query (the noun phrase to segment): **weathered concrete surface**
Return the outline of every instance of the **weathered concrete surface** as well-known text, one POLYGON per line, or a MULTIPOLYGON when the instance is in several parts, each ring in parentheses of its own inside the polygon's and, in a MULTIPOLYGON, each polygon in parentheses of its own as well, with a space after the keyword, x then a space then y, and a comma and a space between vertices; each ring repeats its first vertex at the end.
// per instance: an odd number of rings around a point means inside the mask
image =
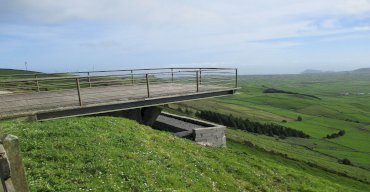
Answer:
POLYGON ((226 146, 226 140, 225 131, 225 127, 223 126, 216 126, 218 127, 205 128, 201 128, 193 129, 194 141, 199 144, 207 146, 219 147, 226 146))
MULTIPOLYGON (((25 174, 24 166, 20 152, 19 140, 16 136, 8 135, 4 135, 4 136, 0 138, 0 142, 2 145, 5 151, 6 156, 8 160, 10 168, 10 179, 9 179, 5 181, 5 185, 11 187, 11 183, 12 183, 14 187, 14 191, 19 192, 28 192, 28 186, 25 174)), ((8 188, 8 192, 12 190, 8 188)))
POLYGON ((182 116, 166 113, 161 114, 166 118, 160 118, 158 123, 157 121, 155 126, 162 126, 162 130, 173 131, 178 136, 182 136, 190 138, 195 142, 202 145, 206 146, 217 147, 221 147, 226 146, 225 127, 220 125, 201 120, 196 119, 188 117, 182 116), (190 131, 192 137, 188 137, 190 131))
MULTIPOLYGON (((68 90, 26 93, 18 94, 8 94, 0 95, 0 119, 18 116, 26 116, 41 112, 45 112, 62 110, 80 107, 77 91, 73 88, 68 90)), ((82 88, 81 93, 82 103, 84 107, 90 106, 103 105, 114 103, 122 103, 134 101, 136 100, 147 99, 148 95, 146 85, 125 86, 108 86, 104 87, 82 88)), ((150 98, 173 96, 178 96, 190 94, 197 94, 196 84, 184 84, 168 83, 166 84, 150 84, 150 98)), ((226 90, 230 90, 230 88, 212 85, 200 85, 199 89, 199 93, 226 90)))
POLYGON ((142 120, 144 124, 149 125, 153 125, 156 120, 160 114, 162 110, 161 108, 157 107, 146 107, 141 109, 142 120))
POLYGON ((122 117, 137 121, 137 122, 142 123, 141 108, 136 108, 138 109, 133 109, 120 111, 112 112, 107 113, 99 114, 99 116, 109 116, 118 117, 122 117))
MULTIPOLYGON (((157 124, 160 123, 165 123, 166 125, 172 127, 170 128, 178 129, 177 133, 178 132, 186 130, 193 132, 191 131, 195 128, 205 127, 196 122, 191 122, 187 120, 191 120, 187 117, 186 119, 184 118, 180 119, 179 116, 171 116, 163 114, 161 114, 157 119, 157 124)), ((172 113, 171 115, 173 115, 172 113)))
POLYGON ((154 123, 161 112, 163 110, 159 107, 158 107, 152 106, 154 107, 149 107, 141 108, 126 110, 119 111, 106 113, 100 115, 107 116, 122 117, 137 121, 138 122, 142 124, 148 125, 152 125, 154 123))

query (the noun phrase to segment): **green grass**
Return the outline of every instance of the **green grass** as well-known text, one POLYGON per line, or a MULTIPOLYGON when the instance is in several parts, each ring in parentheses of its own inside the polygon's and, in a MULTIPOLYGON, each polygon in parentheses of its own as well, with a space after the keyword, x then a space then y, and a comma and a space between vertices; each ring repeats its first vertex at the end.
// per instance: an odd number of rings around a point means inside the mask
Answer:
MULTIPOLYGON (((344 173, 349 176, 361 180, 366 181, 370 181, 370 172, 361 168, 340 164, 339 165, 338 160, 333 154, 332 156, 325 150, 331 151, 331 147, 337 147, 333 144, 331 145, 325 144, 322 140, 314 139, 290 138, 283 140, 262 135, 258 135, 249 133, 239 130, 228 129, 227 134, 227 138, 235 140, 242 142, 248 142, 253 143, 253 145, 263 149, 267 151, 273 151, 282 154, 286 154, 290 158, 304 162, 312 164, 328 171, 340 173, 344 173)), ((346 150, 345 146, 342 151, 346 150)), ((347 157, 352 159, 353 156, 347 157)), ((346 154, 348 154, 348 150, 347 148, 346 154)))
POLYGON ((31 191, 161 191, 288 191, 366 191, 370 186, 350 178, 325 171, 320 168, 309 166, 305 162, 291 160, 244 144, 249 138, 250 134, 228 130, 228 148, 208 148, 197 145, 188 140, 178 138, 168 133, 155 130, 126 119, 107 117, 90 117, 86 118, 73 118, 39 123, 1 122, 0 134, 9 133, 19 136, 22 153, 27 172, 27 176, 31 191))
POLYGON ((0 67, 0 75, 10 75, 25 74, 23 75, 36 73, 38 72, 32 71, 21 70, 11 69, 1 69, 0 67))
MULTIPOLYGON (((193 111, 200 110, 210 110, 262 122, 272 122, 303 131, 312 137, 307 140, 278 140, 251 136, 247 138, 256 145, 266 149, 280 152, 298 160, 308 162, 313 161, 317 164, 332 170, 351 175, 359 179, 363 178, 370 170, 370 73, 335 73, 331 74, 295 75, 251 76, 241 76, 238 83, 242 88, 236 95, 232 96, 199 101, 193 101, 184 103, 180 105, 193 111), (267 87, 316 96, 321 99, 285 94, 267 94, 262 91, 267 87), (354 171, 350 168, 341 166, 336 160, 345 158, 349 159, 359 171, 354 171), (340 130, 346 130, 346 135, 333 139, 323 139, 326 135, 338 132, 340 130), (304 117, 302 122, 295 121, 298 116, 304 117), (327 157, 315 159, 323 155, 327 157), (343 93, 350 93, 345 97, 343 93), (288 123, 281 123, 284 119, 288 123)), ((169 107, 177 108, 176 104, 169 107)))

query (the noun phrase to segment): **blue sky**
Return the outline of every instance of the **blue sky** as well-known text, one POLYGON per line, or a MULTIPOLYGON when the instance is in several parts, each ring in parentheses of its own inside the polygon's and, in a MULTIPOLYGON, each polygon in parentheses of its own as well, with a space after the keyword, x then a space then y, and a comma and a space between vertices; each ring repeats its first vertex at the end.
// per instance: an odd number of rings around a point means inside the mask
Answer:
POLYGON ((264 0, 259 1, 245 0, 202 0, 173 1, 159 0, 129 0, 65 0, 61 1, 49 0, 0 0, 0 68, 11 68, 24 69, 24 62, 27 61, 30 69, 49 72, 119 69, 153 67, 238 67, 243 74, 251 74, 298 73, 306 69, 335 70, 349 70, 364 67, 370 67, 370 0, 264 0))

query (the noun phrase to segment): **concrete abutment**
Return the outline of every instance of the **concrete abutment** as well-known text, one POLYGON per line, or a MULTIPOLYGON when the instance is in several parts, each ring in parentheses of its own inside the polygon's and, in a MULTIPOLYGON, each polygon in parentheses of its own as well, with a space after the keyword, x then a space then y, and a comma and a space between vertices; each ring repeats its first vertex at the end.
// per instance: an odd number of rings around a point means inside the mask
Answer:
POLYGON ((147 107, 141 108, 132 109, 120 111, 105 113, 102 115, 107 116, 122 117, 137 121, 137 122, 150 126, 155 122, 157 118, 160 114, 162 110, 160 107, 152 106, 151 107, 147 107))

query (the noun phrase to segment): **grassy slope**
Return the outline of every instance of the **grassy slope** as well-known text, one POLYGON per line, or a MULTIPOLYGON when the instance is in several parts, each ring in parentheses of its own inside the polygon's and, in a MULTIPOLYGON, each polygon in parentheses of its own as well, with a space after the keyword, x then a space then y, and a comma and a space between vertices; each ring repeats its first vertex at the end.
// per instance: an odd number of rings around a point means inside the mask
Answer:
POLYGON ((33 74, 39 72, 31 71, 22 70, 10 69, 1 69, 0 67, 0 80, 7 80, 11 78, 13 79, 16 78, 33 78, 34 76, 33 74), (17 76, 14 76, 15 75, 17 76))
POLYGON ((370 180, 370 150, 369 146, 370 128, 370 74, 343 74, 317 75, 288 75, 266 76, 248 76, 240 77, 240 85, 242 89, 239 93, 231 97, 226 97, 208 100, 188 102, 182 105, 195 110, 203 109, 210 110, 263 122, 273 122, 289 127, 301 130, 311 135, 312 139, 295 139, 279 140, 269 137, 264 138, 254 135, 249 135, 248 139, 260 147, 286 154, 291 157, 308 162, 314 162, 329 169, 354 176, 359 179, 370 180), (318 96, 322 100, 299 96, 283 94, 262 94, 264 87, 269 87, 318 96), (357 166, 362 168, 351 168, 338 164, 338 159, 348 158, 357 166), (329 140, 322 137, 337 132, 342 129, 347 133, 342 137, 329 140), (304 117, 302 122, 295 121, 298 115, 304 117), (348 119, 361 122, 359 123, 345 121, 348 119), (341 96, 345 92, 349 92, 350 96, 341 96), (289 123, 280 123, 286 119, 289 123))
POLYGON ((1 69, 0 67, 0 75, 8 75, 23 74, 31 74, 36 73, 38 72, 30 71, 23 70, 9 69, 1 69))
POLYGON ((125 191, 129 189, 139 191, 155 191, 160 189, 164 191, 172 191, 176 189, 183 191, 241 191, 245 190, 256 191, 360 191, 368 189, 369 185, 311 167, 305 164, 267 153, 244 144, 243 138, 246 133, 241 132, 237 134, 241 139, 228 142, 228 148, 222 148, 218 149, 199 146, 187 140, 177 138, 168 133, 157 131, 129 120, 109 117, 98 117, 94 118, 74 118, 41 123, 1 122, 0 134, 9 133, 19 136, 25 165, 27 170, 27 177, 32 191, 125 191))

